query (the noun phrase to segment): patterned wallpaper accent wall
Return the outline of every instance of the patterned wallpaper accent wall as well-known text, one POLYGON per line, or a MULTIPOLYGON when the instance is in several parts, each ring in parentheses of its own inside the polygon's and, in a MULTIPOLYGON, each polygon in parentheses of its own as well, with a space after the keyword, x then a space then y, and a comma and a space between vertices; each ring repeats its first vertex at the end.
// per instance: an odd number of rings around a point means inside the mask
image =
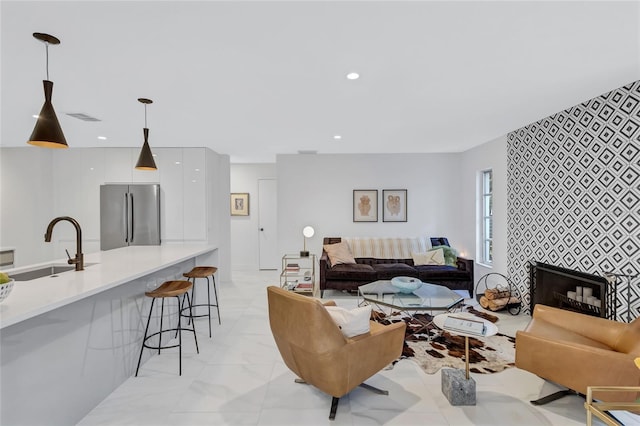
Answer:
MULTIPOLYGON (((528 261, 538 261, 599 275, 606 271, 640 274, 640 80, 628 85, 538 121, 508 134, 508 172, 508 220, 508 273, 518 287, 523 299, 525 311, 529 310, 529 294, 528 261)), ((628 286, 626 279, 618 285, 617 320, 626 321, 628 312, 632 319, 640 316, 640 276, 628 286), (629 286, 631 291, 631 313, 627 308, 626 299, 629 286)))

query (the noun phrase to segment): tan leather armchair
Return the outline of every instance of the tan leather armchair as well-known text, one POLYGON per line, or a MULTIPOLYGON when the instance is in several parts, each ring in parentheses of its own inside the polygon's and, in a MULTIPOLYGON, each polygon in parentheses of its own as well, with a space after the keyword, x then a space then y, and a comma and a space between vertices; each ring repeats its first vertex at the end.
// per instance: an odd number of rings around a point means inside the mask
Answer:
MULTIPOLYGON (((516 332, 516 366, 582 394, 587 394, 588 386, 640 386, 640 371, 634 364, 634 358, 640 356, 640 317, 629 324, 537 304, 534 309, 533 317, 525 330, 516 332)), ((606 392, 596 396, 600 401, 633 401, 639 396, 632 392, 606 392)), ((540 404, 554 400, 555 394, 531 403, 540 404)))
MULTIPOLYGON (((405 333, 406 324, 403 322, 385 326, 371 320, 369 333, 351 338, 346 338, 331 317, 320 300, 291 292, 274 286, 267 287, 270 326, 278 348, 287 367, 306 383, 314 386, 333 397, 329 419, 334 420, 339 399, 361 384, 372 390, 377 390, 362 383, 378 372, 401 355, 405 333)), ((336 305, 332 301, 326 305, 336 305)))

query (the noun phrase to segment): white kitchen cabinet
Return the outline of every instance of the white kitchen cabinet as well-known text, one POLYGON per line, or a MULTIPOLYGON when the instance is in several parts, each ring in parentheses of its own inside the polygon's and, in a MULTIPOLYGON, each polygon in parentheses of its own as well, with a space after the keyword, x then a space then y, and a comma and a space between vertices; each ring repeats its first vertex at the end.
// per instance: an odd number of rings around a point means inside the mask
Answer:
MULTIPOLYGON (((100 228, 99 187, 104 181, 105 168, 104 155, 105 148, 79 148, 55 151, 53 156, 54 194, 53 213, 50 219, 60 216, 70 216, 77 220, 81 227, 83 240, 83 252, 95 251, 99 248, 100 228)), ((56 255, 63 256, 66 248, 73 257, 76 247, 76 238, 75 229, 69 222, 60 222, 54 229, 52 241, 56 255)), ((45 227, 42 231, 44 235, 45 227)))
POLYGON ((184 240, 191 242, 207 240, 207 199, 209 195, 205 192, 207 187, 206 182, 207 173, 206 166, 206 153, 204 148, 183 148, 183 194, 184 240))
POLYGON ((183 169, 182 160, 183 149, 179 148, 156 148, 154 151, 156 164, 158 168, 160 178, 161 198, 161 239, 163 243, 180 242, 184 240, 184 228, 183 224, 184 220, 183 207, 184 202, 183 193, 183 169))
MULTIPOLYGON (((24 146, 17 148, 0 147, 0 194, 3 218, 0 243, 4 246, 15 247, 15 265, 20 266, 63 258, 65 247, 73 257, 75 253, 75 228, 66 221, 55 226, 52 243, 44 243, 44 235, 48 223, 55 217, 67 215, 77 219, 83 230, 83 253, 100 251, 100 185, 112 183, 133 183, 134 160, 140 148, 71 148, 63 150, 50 150, 24 146)), ((207 148, 152 148, 153 154, 163 154, 155 158, 159 168, 157 174, 161 187, 161 227, 163 243, 178 243, 184 241, 205 241, 221 248, 220 254, 207 262, 219 266, 224 280, 229 279, 230 262, 229 255, 230 238, 229 215, 229 157, 215 153, 207 148)), ((135 178, 147 182, 154 178, 135 178)))
POLYGON ((105 183, 128 183, 132 182, 132 174, 134 165, 132 162, 132 149, 128 148, 104 148, 104 155, 103 159, 104 163, 105 171, 104 179, 105 183))
MULTIPOLYGON (((76 218, 83 229, 83 252, 99 251, 100 227, 100 185, 107 183, 159 183, 161 190, 161 239, 163 243, 190 242, 208 242, 210 222, 210 199, 212 195, 207 193, 207 172, 207 152, 206 148, 153 148, 158 171, 140 171, 133 169, 139 153, 138 148, 74 148, 55 152, 53 156, 54 184, 54 212, 51 218, 66 215, 76 218)), ((65 247, 73 256, 75 248, 75 231, 71 224, 60 224, 54 230, 55 253, 64 255, 65 247)))

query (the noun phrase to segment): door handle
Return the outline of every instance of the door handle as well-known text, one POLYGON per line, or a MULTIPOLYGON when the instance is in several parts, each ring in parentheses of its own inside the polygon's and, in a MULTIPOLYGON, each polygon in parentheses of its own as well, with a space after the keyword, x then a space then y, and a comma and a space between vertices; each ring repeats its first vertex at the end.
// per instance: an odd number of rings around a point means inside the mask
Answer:
POLYGON ((134 198, 132 193, 130 193, 130 204, 131 232, 131 237, 130 239, 133 244, 134 236, 134 198))
POLYGON ((124 202, 123 217, 123 221, 125 233, 125 242, 129 243, 128 234, 129 236, 128 215, 129 208, 128 205, 128 194, 124 192, 124 202))

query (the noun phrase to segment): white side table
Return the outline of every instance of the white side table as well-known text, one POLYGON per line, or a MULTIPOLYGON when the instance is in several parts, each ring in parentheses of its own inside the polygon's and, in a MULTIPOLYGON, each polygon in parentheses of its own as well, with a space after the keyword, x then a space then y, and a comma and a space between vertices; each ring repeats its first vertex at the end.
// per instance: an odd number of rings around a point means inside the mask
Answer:
POLYGON ((451 405, 457 406, 462 405, 476 405, 476 392, 475 381, 470 376, 469 371, 470 367, 469 362, 469 337, 486 337, 494 335, 498 332, 497 325, 468 313, 444 313, 434 317, 433 322, 437 327, 450 333, 465 337, 465 372, 463 377, 462 370, 456 369, 443 369, 442 374, 442 391, 449 401, 451 405), (445 322, 448 317, 454 317, 482 322, 484 326, 484 334, 480 335, 462 332, 444 327, 445 322))

